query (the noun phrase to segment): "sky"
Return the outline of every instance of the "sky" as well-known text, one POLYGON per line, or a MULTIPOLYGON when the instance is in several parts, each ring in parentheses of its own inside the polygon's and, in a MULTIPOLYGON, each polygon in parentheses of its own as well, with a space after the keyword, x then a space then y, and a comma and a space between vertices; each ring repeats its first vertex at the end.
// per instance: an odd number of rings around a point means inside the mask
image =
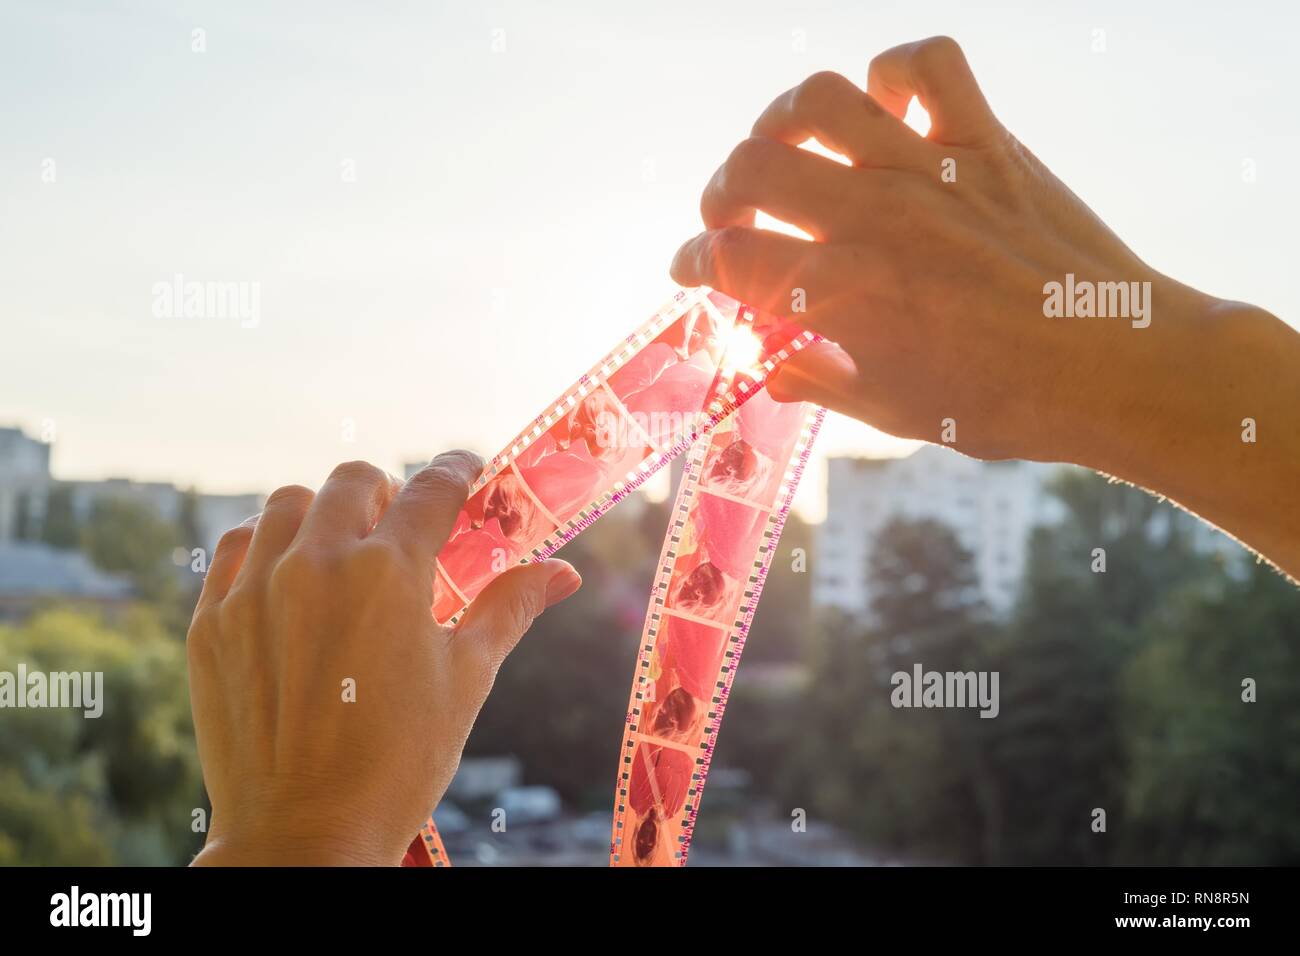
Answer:
MULTIPOLYGON (((698 199, 704 184, 772 98, 817 70, 834 69, 862 84, 871 56, 895 44, 942 32, 957 37, 998 117, 1153 267, 1212 294, 1252 302, 1298 324, 1296 221, 1300 212, 1300 60, 1293 45, 1300 14, 1293 3, 1106 3, 614 2, 61 2, 6 0, 0 6, 0 422, 52 438, 55 476, 173 481, 213 492, 267 491, 288 482, 317 486, 337 461, 363 457, 391 470, 457 445, 490 455, 676 290, 666 272, 676 246, 699 230, 698 199), (258 285, 259 320, 156 316, 154 286, 175 277, 258 285)), ((914 446, 832 415, 797 504, 807 518, 823 517, 826 454, 900 455, 914 446)))

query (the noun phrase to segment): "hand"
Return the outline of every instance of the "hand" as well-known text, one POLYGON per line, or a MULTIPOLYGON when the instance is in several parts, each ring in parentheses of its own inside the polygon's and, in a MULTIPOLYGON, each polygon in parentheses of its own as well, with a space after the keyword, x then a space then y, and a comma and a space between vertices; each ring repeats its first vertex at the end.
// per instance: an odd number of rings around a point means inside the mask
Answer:
POLYGON ((892 434, 938 442, 950 418, 957 448, 980 457, 1048 457, 1061 453, 1078 418, 1097 413, 1093 401, 1110 393, 1109 384, 1165 344, 1167 321, 1135 329, 1128 320, 1047 319, 1043 313, 1045 283, 1073 273, 1078 279, 1156 283, 1156 314, 1169 308, 1170 288, 996 121, 955 41, 940 37, 894 48, 871 62, 867 94, 839 74, 818 73, 774 101, 708 184, 700 206, 708 231, 686 243, 673 261, 673 276, 684 285, 712 285, 758 307, 798 319, 837 343, 803 353, 774 376, 769 388, 779 397, 808 399, 860 418, 892 434), (753 228, 756 207, 811 233, 816 243, 753 228), (930 136, 924 139, 901 121, 913 93, 933 118, 930 136), (796 146, 810 136, 852 161, 850 167, 796 146), (793 312, 795 288, 803 289, 806 312, 793 312))
POLYGON ((437 625, 430 613, 434 564, 483 462, 465 451, 443 454, 404 484, 362 461, 338 466, 317 494, 303 487, 284 487, 271 495, 262 514, 222 537, 206 577, 188 636, 190 682, 197 743, 213 811, 210 834, 195 864, 396 864, 454 776, 469 731, 505 658, 540 611, 575 592, 581 579, 567 562, 551 560, 506 571, 481 594, 455 629, 437 625))
POLYGON ((767 386, 777 399, 815 401, 899 436, 945 443, 976 457, 1067 461, 1094 467, 1158 490, 1239 535, 1294 571, 1300 564, 1300 500, 1295 495, 1300 438, 1295 422, 1300 395, 1300 337, 1262 310, 1205 296, 1148 267, 996 120, 955 41, 940 36, 891 49, 871 61, 865 93, 841 75, 820 72, 774 101, 710 181, 700 204, 707 231, 685 243, 674 258, 672 276, 684 286, 709 285, 762 309, 801 321, 831 341, 797 354, 774 373, 767 386), (1076 283, 1124 283, 1132 295, 1123 317, 1048 317, 1049 282, 1066 285, 1071 274, 1076 283), (756 208, 801 228, 813 242, 753 227, 756 208), (1243 444, 1242 419, 1271 420, 1272 447, 1243 444), (931 115, 931 130, 923 138, 901 121, 913 94, 931 115), (811 137, 849 160, 849 166, 796 146, 811 137))

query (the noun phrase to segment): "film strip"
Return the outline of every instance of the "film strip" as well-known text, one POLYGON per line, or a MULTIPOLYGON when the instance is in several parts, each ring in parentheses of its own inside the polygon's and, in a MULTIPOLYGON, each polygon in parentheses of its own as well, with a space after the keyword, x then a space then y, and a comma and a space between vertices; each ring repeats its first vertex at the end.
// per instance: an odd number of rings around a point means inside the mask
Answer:
POLYGON ((790 505, 825 410, 803 405, 780 405, 763 392, 693 448, 676 499, 645 622, 620 755, 610 853, 612 866, 684 866, 702 794, 736 669, 790 505))
MULTIPOLYGON (((652 595, 625 734, 637 734, 632 750, 645 743, 646 771, 621 770, 610 860, 624 863, 620 830, 628 830, 628 809, 643 805, 636 824, 644 848, 651 828, 672 829, 673 854, 634 854, 632 860, 672 865, 683 863, 726 696, 770 559, 821 416, 805 406, 777 404, 762 388, 770 370, 816 338, 794 324, 766 316, 710 289, 684 290, 598 363, 486 465, 438 558, 432 613, 439 621, 452 624, 489 581, 512 565, 547 559, 677 456, 690 452, 652 595), (674 725, 650 676, 675 646, 679 665, 688 639, 670 637, 693 626, 718 630, 715 688, 700 695, 689 727, 674 725), (674 783, 665 802, 660 780, 675 774, 687 752, 694 761, 681 801, 674 783), (653 727, 671 723, 673 740, 645 741, 644 720, 653 727), (640 792, 643 776, 654 799, 651 824, 640 792), (675 583, 674 569, 689 576, 675 583)), ((404 865, 448 866, 447 855, 431 819, 409 847, 404 865)), ((702 657, 685 668, 696 691, 702 657)), ((685 704, 680 683, 672 700, 671 709, 685 704)))

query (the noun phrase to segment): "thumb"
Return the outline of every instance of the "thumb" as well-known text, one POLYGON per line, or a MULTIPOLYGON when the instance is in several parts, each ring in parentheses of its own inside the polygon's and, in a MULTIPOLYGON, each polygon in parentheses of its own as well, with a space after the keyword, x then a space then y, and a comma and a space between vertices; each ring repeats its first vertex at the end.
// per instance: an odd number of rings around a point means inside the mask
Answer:
POLYGON ((772 372, 766 384, 769 394, 779 402, 808 401, 853 417, 860 417, 855 411, 861 404, 862 381, 853 359, 836 344, 823 340, 793 354, 772 372))
POLYGON ((521 566, 507 571, 492 581, 473 602, 453 635, 453 654, 468 656, 480 669, 486 663, 489 674, 494 675, 501 664, 541 612, 575 593, 582 583, 578 572, 564 560, 550 559, 539 563, 521 566))

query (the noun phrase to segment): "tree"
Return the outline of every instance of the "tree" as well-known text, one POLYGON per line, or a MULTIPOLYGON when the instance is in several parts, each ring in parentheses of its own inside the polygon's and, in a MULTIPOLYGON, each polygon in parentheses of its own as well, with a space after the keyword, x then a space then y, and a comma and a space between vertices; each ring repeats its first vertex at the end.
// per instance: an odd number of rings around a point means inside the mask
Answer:
POLYGON ((615 510, 561 552, 583 575, 584 586, 577 596, 550 609, 539 618, 502 667, 467 743, 466 757, 512 754, 520 759, 528 782, 552 786, 571 804, 607 810, 612 799, 612 772, 616 764, 647 594, 658 550, 629 549, 626 542, 637 533, 634 525, 615 510), (614 573, 607 563, 607 556, 619 551, 624 566, 614 573), (629 567, 629 551, 639 553, 638 568, 629 567))
POLYGON ((117 497, 105 497, 96 501, 80 535, 82 548, 96 565, 105 571, 128 574, 141 597, 155 601, 173 599, 180 589, 175 568, 171 560, 173 549, 182 544, 181 533, 175 525, 163 519, 150 506, 117 497))
POLYGON ((1218 593, 1182 594, 1146 623, 1143 647, 1127 665, 1122 686, 1121 711, 1128 734, 1128 770, 1123 786, 1125 815, 1131 835, 1123 844, 1119 861, 1204 866, 1300 864, 1300 819, 1294 811, 1300 786, 1300 591, 1268 567, 1258 564, 1218 593))
POLYGON ((160 627, 155 615, 143 608, 127 612, 115 625, 86 612, 64 609, 50 610, 17 627, 0 627, 0 669, 14 673, 22 662, 29 672, 102 672, 102 716, 89 719, 81 709, 49 708, 7 710, 0 727, 0 813, 0 861, 37 865, 172 865, 186 863, 202 844, 203 834, 191 831, 192 810, 203 807, 202 778, 195 747, 188 701, 184 647, 160 627))
POLYGON ((971 741, 983 723, 973 711, 949 709, 898 709, 891 704, 892 675, 921 663, 926 670, 980 670, 981 641, 986 629, 972 558, 947 527, 937 522, 896 519, 883 528, 874 543, 867 582, 877 620, 869 629, 838 613, 825 616, 818 624, 809 690, 798 715, 803 723, 800 774, 787 778, 785 797, 795 805, 812 805, 818 815, 855 832, 874 847, 916 858, 975 863, 981 857, 983 832, 979 777, 967 759, 980 753, 971 741))
POLYGON ((44 521, 41 528, 40 539, 53 547, 65 549, 73 549, 79 545, 79 530, 74 514, 71 488, 63 483, 51 486, 46 500, 44 521))
POLYGON ((1045 865, 1108 863, 1125 837, 1124 781, 1131 768, 1128 753, 1131 732, 1120 716, 1121 677, 1128 662, 1142 647, 1144 620, 1181 591, 1212 588, 1222 576, 1213 562, 1193 548, 1192 518, 1138 489, 1082 471, 1068 471, 1051 488, 1065 508, 1060 523, 1037 529, 1031 538, 1020 603, 1004 634, 990 648, 1001 677, 1001 714, 989 731, 989 757, 995 769, 1004 828, 997 838, 997 862, 1045 865), (1107 834, 1093 833, 1090 816, 1097 807, 1106 810, 1107 834), (1105 572, 1096 557, 1099 548, 1105 552, 1105 572))
POLYGON ((793 662, 801 660, 807 654, 806 641, 811 613, 811 572, 806 568, 812 537, 810 526, 792 513, 788 518, 768 571, 760 601, 747 638, 741 668, 748 662, 793 662), (798 570, 794 567, 796 549, 802 549, 804 570, 798 570))
MULTIPOLYGON (((808 689, 794 713, 809 732, 793 740, 775 739, 768 755, 791 754, 799 773, 766 767, 790 806, 809 806, 876 846, 912 858, 1011 864, 1104 864, 1287 863, 1300 859, 1300 825, 1291 796, 1300 784, 1300 591, 1264 566, 1242 569, 1196 546, 1195 519, 1133 487, 1073 471, 1054 486, 1063 507, 1060 521, 1033 532, 1019 603, 1008 620, 990 621, 970 596, 974 571, 948 531, 931 523, 894 523, 877 540, 869 581, 877 620, 869 629, 837 614, 819 623, 808 689), (897 710, 887 704, 889 673, 917 662, 927 670, 998 671, 1001 704, 998 719, 980 720, 967 710, 897 710), (1254 678, 1260 697, 1254 704, 1241 700, 1243 679, 1254 678), (1092 831, 1093 809, 1106 810, 1106 832, 1092 831)), ((761 767, 762 752, 746 758, 761 767)))
POLYGON ((884 631, 894 635, 920 635, 930 631, 962 626, 983 609, 972 555, 961 546, 949 527, 931 519, 915 520, 893 518, 882 527, 872 548, 868 569, 867 590, 872 596, 872 609, 884 631))

